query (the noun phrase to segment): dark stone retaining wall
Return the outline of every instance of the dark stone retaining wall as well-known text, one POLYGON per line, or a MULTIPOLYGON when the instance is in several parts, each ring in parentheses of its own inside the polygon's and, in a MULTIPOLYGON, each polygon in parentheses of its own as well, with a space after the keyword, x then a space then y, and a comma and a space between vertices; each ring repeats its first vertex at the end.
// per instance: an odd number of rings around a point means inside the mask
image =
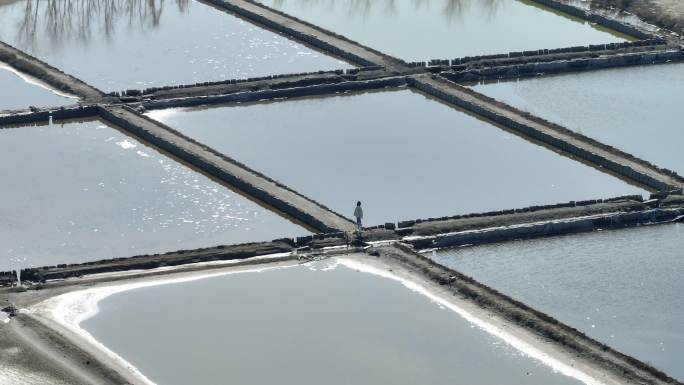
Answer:
POLYGON ((108 94, 109 96, 122 97, 134 97, 147 95, 156 93, 160 91, 164 91, 191 88, 207 87, 225 85, 233 85, 247 83, 251 83, 275 80, 287 80, 288 78, 315 77, 320 77, 326 75, 334 76, 339 78, 343 75, 355 75, 362 71, 376 70, 376 67, 365 67, 353 69, 326 71, 319 71, 304 73, 281 74, 259 77, 253 77, 238 79, 231 79, 222 81, 206 82, 166 86, 154 87, 143 89, 131 89, 118 92, 112 92, 108 94))
POLYGON ((628 201, 643 202, 643 197, 640 195, 627 195, 612 198, 591 200, 577 201, 572 201, 564 203, 536 206, 532 206, 516 209, 501 210, 481 213, 474 213, 436 218, 418 219, 401 221, 396 224, 398 229, 408 228, 420 223, 438 221, 453 220, 467 218, 494 217, 504 215, 533 212, 563 208, 588 206, 603 203, 609 203, 621 201, 628 201))
POLYGON ((326 84, 320 84, 308 86, 282 89, 268 89, 220 95, 213 95, 183 98, 160 100, 152 100, 143 102, 143 107, 148 110, 183 107, 188 107, 200 105, 231 103, 241 103, 275 99, 300 97, 322 95, 333 95, 336 93, 369 90, 373 89, 402 87, 407 85, 405 77, 392 77, 374 80, 360 81, 347 81, 338 83, 326 84))
POLYGON ((7 126, 26 125, 34 123, 42 123, 49 122, 51 118, 55 120, 61 120, 83 118, 97 118, 99 113, 99 108, 95 105, 88 105, 86 106, 81 106, 68 108, 62 107, 55 109, 47 109, 32 111, 26 111, 9 115, 0 116, 0 129, 3 126, 7 126))
POLYGON ((540 61, 536 62, 480 68, 473 68, 461 69, 465 66, 453 67, 454 72, 442 72, 441 75, 455 82, 467 82, 535 76, 549 74, 586 71, 640 65, 645 65, 684 61, 684 50, 677 49, 653 52, 630 53, 564 60, 555 60, 546 62, 540 61))
MULTIPOLYGON (((552 146, 586 161, 605 168, 617 174, 658 191, 670 191, 679 190, 679 186, 666 183, 651 176, 637 171, 632 168, 588 151, 573 144, 559 139, 538 130, 528 125, 519 123, 508 117, 500 115, 480 105, 472 103, 440 90, 428 83, 423 81, 416 77, 407 77, 409 85, 419 90, 479 115, 529 137, 552 146)), ((684 179, 673 171, 661 168, 629 154, 560 126, 531 115, 464 87, 453 84, 461 91, 476 97, 484 102, 502 107, 528 119, 553 128, 565 134, 570 135, 599 148, 606 150, 664 174, 684 183, 684 179)))
POLYGON ((431 237, 419 238, 407 241, 415 247, 420 249, 453 247, 467 245, 475 245, 516 240, 594 231, 598 229, 611 229, 631 227, 647 224, 667 223, 684 217, 684 208, 675 208, 671 209, 655 209, 644 211, 619 213, 538 223, 481 230, 468 231, 431 237))

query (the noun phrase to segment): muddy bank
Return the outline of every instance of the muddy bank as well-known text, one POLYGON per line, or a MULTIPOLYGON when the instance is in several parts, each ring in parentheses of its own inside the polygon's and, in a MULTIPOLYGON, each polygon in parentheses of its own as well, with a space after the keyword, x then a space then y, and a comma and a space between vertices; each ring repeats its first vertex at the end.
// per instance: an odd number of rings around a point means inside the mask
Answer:
POLYGON ((680 35, 684 35, 684 3, 678 0, 641 0, 637 1, 631 0, 590 0, 591 8, 595 10, 601 10, 615 8, 629 12, 650 23, 659 27, 676 32, 680 35))

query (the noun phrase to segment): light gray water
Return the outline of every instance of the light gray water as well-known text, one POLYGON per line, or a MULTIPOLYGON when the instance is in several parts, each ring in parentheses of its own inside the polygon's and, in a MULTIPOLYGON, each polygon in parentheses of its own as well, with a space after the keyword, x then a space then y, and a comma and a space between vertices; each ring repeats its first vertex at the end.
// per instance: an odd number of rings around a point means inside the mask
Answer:
POLYGON ((551 369, 511 348, 503 342, 476 328, 452 311, 444 309, 398 283, 339 266, 333 270, 321 271, 329 262, 314 264, 315 272, 304 266, 258 273, 244 273, 198 281, 137 289, 109 297, 99 304, 100 313, 81 325, 97 339, 131 363, 150 379, 160 385, 211 384, 408 384, 508 384, 578 384, 576 380, 554 373, 551 369))
POLYGON ((350 67, 336 59, 321 54, 302 45, 194 0, 168 0, 156 1, 134 0, 23 0, 0 6, 0 40, 19 48, 103 90, 112 91, 150 86, 181 84, 268 75, 350 67))
POLYGON ((21 267, 90 261, 104 258, 121 257, 218 245, 270 240, 280 237, 307 234, 306 230, 283 219, 217 183, 98 121, 47 126, 0 129, 0 178, 3 182, 0 209, 0 271, 21 267))
POLYGON ((684 367, 681 362, 684 355, 684 283, 681 277, 684 266, 684 225, 667 225, 505 243, 478 247, 453 249, 437 252, 433 257, 437 262, 447 265, 556 318, 621 351, 653 365, 680 380, 684 380, 684 367))
POLYGON ((154 111, 151 116, 281 182, 351 218, 357 200, 364 201, 366 225, 374 225, 391 221, 471 213, 644 192, 620 180, 522 139, 501 129, 419 94, 407 90, 395 92, 383 92, 206 109, 154 111))
POLYGON ((624 41, 626 37, 602 30, 587 22, 540 6, 532 1, 498 0, 430 0, 408 1, 386 0, 260 0, 265 4, 374 48, 409 61, 422 61, 438 58, 442 59, 525 50, 531 50, 624 41))
POLYGON ((0 110, 25 109, 30 106, 34 106, 38 107, 45 106, 49 107, 73 104, 77 103, 77 99, 61 96, 41 86, 27 82, 18 75, 8 69, 4 63, 0 62, 0 110))
POLYGON ((684 64, 668 64, 664 65, 635 67, 569 74, 475 86, 475 90, 500 100, 635 155, 684 175, 684 154, 681 147, 684 142, 684 128, 679 120, 682 105, 681 86, 684 82, 684 64))

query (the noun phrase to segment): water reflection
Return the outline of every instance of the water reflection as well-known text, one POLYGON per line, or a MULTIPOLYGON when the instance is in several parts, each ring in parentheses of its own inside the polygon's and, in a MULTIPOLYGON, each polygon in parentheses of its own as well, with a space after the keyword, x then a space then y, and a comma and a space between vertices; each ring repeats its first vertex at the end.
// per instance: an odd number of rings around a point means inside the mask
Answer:
POLYGON ((271 0, 270 4, 274 7, 279 9, 283 7, 286 2, 296 2, 299 7, 303 8, 312 7, 310 8, 319 7, 333 8, 337 5, 344 5, 347 16, 367 18, 373 9, 380 9, 382 14, 389 16, 398 15, 398 8, 402 7, 398 4, 406 2, 411 4, 415 10, 419 10, 432 7, 434 5, 442 5, 442 16, 449 22, 462 19, 463 15, 470 11, 474 4, 479 9, 485 11, 489 19, 494 17, 501 7, 504 0, 391 0, 284 0, 271 0))
POLYGON ((54 45, 58 46, 67 41, 75 41, 86 42, 97 36, 111 39, 117 29, 117 24, 123 22, 127 24, 129 30, 134 29, 141 30, 152 29, 159 26, 162 15, 167 7, 176 7, 182 13, 188 13, 190 0, 27 0, 20 3, 11 3, 4 6, 14 7, 23 6, 23 12, 16 22, 17 40, 25 47, 34 47, 37 41, 42 38, 41 33, 54 45))

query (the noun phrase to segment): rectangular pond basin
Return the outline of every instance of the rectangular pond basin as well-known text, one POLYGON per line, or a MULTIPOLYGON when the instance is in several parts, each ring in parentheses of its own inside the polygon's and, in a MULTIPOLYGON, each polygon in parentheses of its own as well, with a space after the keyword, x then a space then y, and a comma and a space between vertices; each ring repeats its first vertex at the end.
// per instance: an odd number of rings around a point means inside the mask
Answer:
POLYGON ((393 56, 409 61, 424 61, 432 59, 450 59, 468 56, 505 53, 516 51, 545 49, 625 41, 631 38, 597 26, 582 20, 539 5, 533 1, 503 0, 432 0, 420 1, 370 0, 260 0, 264 4, 342 35, 393 56))
POLYGON ((349 65, 205 4, 192 0, 147 1, 141 0, 92 0, 86 1, 38 0, 21 0, 0 6, 0 40, 19 48, 92 85, 106 91, 116 91, 166 85, 183 84, 260 76, 282 73, 296 73, 343 68, 349 65))
POLYGON ((357 271, 329 260, 311 265, 232 274, 193 281, 133 289, 109 296, 98 303, 99 313, 79 325, 109 349, 135 367, 153 383, 166 385, 203 384, 420 384, 580 384, 577 380, 560 374, 472 324, 458 314, 403 286, 400 282, 357 271))
POLYGON ((99 121, 68 122, 52 125, 0 129, 0 177, 3 181, 0 205, 0 271, 30 266, 40 266, 90 261, 100 259, 258 241, 262 241, 308 233, 308 231, 280 217, 206 177, 99 121))
POLYGON ((664 65, 633 67, 549 76, 473 86, 478 91, 536 115, 646 160, 684 175, 684 156, 682 150, 684 131, 679 117, 682 106, 681 87, 684 82, 684 64, 668 64, 664 65))
POLYGON ((7 110, 26 109, 30 106, 43 107, 62 106, 77 103, 78 99, 62 94, 52 90, 38 81, 18 72, 0 61, 0 111, 7 110))
POLYGON ((676 224, 521 241, 475 247, 450 249, 433 253, 432 258, 535 308, 542 311, 604 343, 624 353, 649 363, 674 377, 684 381, 684 368, 681 361, 684 356, 684 281, 680 278, 684 267, 684 226, 676 224))
POLYGON ((530 142, 468 114, 409 90, 344 95, 322 98, 308 98, 205 109, 155 110, 148 115, 166 123, 195 139, 267 175, 347 216, 351 216, 357 199, 364 203, 366 224, 375 225, 391 221, 444 216, 615 196, 645 192, 614 177, 530 142))

